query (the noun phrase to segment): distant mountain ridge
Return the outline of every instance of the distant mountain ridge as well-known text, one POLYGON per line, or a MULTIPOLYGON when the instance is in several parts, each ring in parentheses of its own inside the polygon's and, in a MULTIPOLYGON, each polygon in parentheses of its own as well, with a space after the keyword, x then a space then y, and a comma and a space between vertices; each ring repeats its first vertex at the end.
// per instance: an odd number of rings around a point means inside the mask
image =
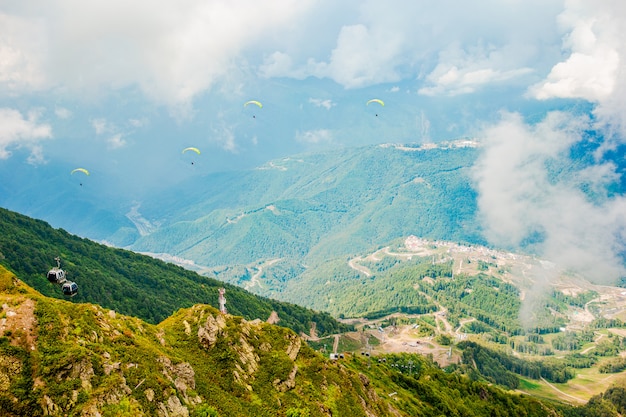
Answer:
MULTIPOLYGON (((254 170, 213 175, 200 179, 194 179, 153 200, 143 201, 137 209, 143 221, 156 225, 151 233, 140 236, 127 247, 140 252, 168 253, 207 266, 241 264, 273 258, 297 259, 307 263, 332 255, 359 253, 395 238, 412 234, 429 238, 484 244, 476 218, 476 196, 471 183, 470 170, 477 156, 477 142, 465 140, 445 144, 431 145, 378 145, 323 153, 300 155, 273 161, 254 170)), ((112 240, 119 245, 125 242, 112 240)))

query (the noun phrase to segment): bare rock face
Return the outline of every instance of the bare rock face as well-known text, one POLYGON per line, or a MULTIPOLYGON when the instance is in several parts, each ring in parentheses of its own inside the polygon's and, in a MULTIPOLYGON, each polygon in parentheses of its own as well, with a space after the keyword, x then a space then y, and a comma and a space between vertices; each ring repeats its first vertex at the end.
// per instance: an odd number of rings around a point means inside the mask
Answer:
POLYGON ((183 405, 178 397, 174 395, 171 395, 166 402, 158 404, 158 408, 157 413, 159 417, 189 417, 189 411, 186 406, 183 405))
POLYGON ((280 320, 280 319, 276 311, 272 311, 272 312, 267 320, 267 323, 272 324, 277 324, 280 320))
POLYGON ((286 350, 287 354, 292 361, 295 361, 299 352, 301 347, 302 339, 296 335, 292 335, 288 336, 289 344, 286 350))
POLYGON ((111 356, 108 352, 104 352, 103 357, 105 360, 103 363, 103 368, 105 375, 109 375, 113 372, 115 371, 119 371, 121 368, 121 362, 111 362, 111 356))
MULTIPOLYGON (((233 377, 235 381, 252 392, 252 383, 260 366, 260 352, 270 352, 272 348, 271 344, 264 342, 258 346, 259 352, 255 350, 257 336, 255 332, 264 323, 257 321, 248 322, 242 319, 237 330, 231 330, 236 333, 230 335, 229 347, 237 356, 234 364, 233 377)), ((200 344, 206 348, 211 348, 216 345, 219 339, 229 337, 226 333, 226 316, 220 314, 216 316, 210 315, 206 318, 205 324, 198 329, 198 339, 200 344)), ((295 379, 299 368, 295 363, 302 346, 302 339, 294 334, 288 334, 286 340, 285 353, 294 364, 289 374, 285 379, 279 378, 273 381, 273 386, 280 392, 285 392, 294 388, 296 384, 295 379)))
POLYGON ((203 400, 198 396, 190 398, 188 394, 188 390, 194 390, 196 386, 195 379, 195 371, 189 363, 184 362, 174 365, 168 357, 160 357, 156 360, 163 365, 163 375, 172 382, 182 397, 185 403, 190 404, 195 404, 200 402, 203 400))
POLYGON ((60 409, 52 400, 48 395, 44 395, 43 398, 43 411, 44 415, 58 415, 60 411, 60 409))
POLYGON ((211 348, 216 342, 220 333, 226 326, 226 318, 222 315, 218 315, 216 317, 209 315, 206 320, 204 326, 200 326, 198 330, 198 338, 200 343, 206 348, 211 348))
POLYGON ((236 346, 234 348, 238 355, 239 363, 235 364, 234 376, 237 381, 251 391, 252 387, 248 382, 254 379, 255 374, 259 368, 260 359, 253 346, 248 341, 252 328, 252 324, 244 321, 241 326, 241 335, 236 346))

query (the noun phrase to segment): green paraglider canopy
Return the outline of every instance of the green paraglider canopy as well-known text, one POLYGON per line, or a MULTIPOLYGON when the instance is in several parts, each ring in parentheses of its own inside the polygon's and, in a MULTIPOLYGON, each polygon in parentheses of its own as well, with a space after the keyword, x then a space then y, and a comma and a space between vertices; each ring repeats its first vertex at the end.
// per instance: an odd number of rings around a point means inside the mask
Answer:
POLYGON ((188 147, 184 149, 183 149, 182 153, 184 153, 188 151, 192 151, 198 154, 199 155, 201 153, 199 149, 195 147, 188 147))
POLYGON ((262 103, 256 100, 251 100, 244 103, 244 107, 246 107, 251 104, 253 104, 261 108, 263 107, 262 103))
POLYGON ((87 175, 90 175, 89 171, 87 169, 83 168, 77 168, 73 170, 72 169, 71 174, 73 174, 77 172, 81 172, 87 175))
POLYGON ((385 105, 383 101, 379 99, 375 98, 367 101, 366 105, 368 105, 372 103, 377 103, 383 106, 385 105))

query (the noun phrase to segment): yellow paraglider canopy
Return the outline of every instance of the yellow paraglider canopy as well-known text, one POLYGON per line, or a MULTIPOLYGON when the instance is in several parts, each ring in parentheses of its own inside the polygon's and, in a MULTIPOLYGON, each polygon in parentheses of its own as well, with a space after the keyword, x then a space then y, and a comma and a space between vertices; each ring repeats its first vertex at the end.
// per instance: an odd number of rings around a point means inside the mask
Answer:
POLYGON ((256 100, 251 100, 244 103, 244 107, 246 107, 251 104, 255 104, 256 105, 260 108, 264 107, 263 106, 262 103, 256 100))
POLYGON ((89 171, 87 169, 83 168, 77 168, 73 170, 72 169, 71 174, 73 174, 77 172, 81 172, 87 175, 90 175, 89 171))
POLYGON ((199 155, 201 153, 199 149, 195 147, 188 147, 184 149, 183 149, 182 153, 184 153, 188 151, 192 151, 198 154, 199 155))
POLYGON ((385 105, 383 101, 375 98, 376 99, 371 99, 367 101, 366 105, 368 105, 372 103, 377 103, 383 106, 385 105))

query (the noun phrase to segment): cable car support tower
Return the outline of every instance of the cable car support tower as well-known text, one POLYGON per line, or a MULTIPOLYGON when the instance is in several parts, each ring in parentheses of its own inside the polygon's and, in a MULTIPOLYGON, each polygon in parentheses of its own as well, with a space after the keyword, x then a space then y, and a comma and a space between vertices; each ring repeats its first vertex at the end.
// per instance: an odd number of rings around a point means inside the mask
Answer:
POLYGON ((219 299, 218 297, 219 305, 219 309, 222 314, 227 314, 226 305, 225 307, 226 301, 225 295, 225 290, 224 288, 220 288, 219 291, 219 299))

